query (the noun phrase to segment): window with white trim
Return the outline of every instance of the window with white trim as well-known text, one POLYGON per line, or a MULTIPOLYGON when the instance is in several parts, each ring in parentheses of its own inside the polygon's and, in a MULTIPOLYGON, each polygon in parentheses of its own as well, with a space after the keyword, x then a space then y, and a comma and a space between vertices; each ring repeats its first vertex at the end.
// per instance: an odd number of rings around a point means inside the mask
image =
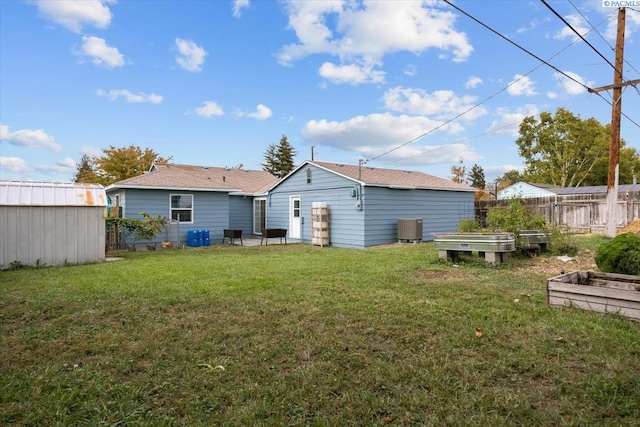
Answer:
POLYGON ((193 195, 189 194, 171 194, 170 199, 170 213, 172 221, 178 221, 181 223, 193 223, 193 195))

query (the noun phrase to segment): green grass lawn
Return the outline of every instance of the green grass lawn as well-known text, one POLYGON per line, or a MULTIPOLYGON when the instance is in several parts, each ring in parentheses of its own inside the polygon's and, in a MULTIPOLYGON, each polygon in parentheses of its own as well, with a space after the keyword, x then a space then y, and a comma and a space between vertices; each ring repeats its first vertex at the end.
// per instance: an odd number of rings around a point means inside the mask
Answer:
MULTIPOLYGON (((406 425, 637 425, 640 419, 640 325, 614 315, 603 315, 574 309, 549 307, 545 300, 546 277, 524 269, 532 260, 516 260, 505 266, 491 266, 473 259, 456 266, 438 260, 431 244, 392 245, 363 251, 293 244, 256 247, 229 246, 126 254, 121 262, 0 272, 0 425, 314 425, 319 426, 406 425)), ((584 246, 594 248, 593 240, 584 240, 584 246)))

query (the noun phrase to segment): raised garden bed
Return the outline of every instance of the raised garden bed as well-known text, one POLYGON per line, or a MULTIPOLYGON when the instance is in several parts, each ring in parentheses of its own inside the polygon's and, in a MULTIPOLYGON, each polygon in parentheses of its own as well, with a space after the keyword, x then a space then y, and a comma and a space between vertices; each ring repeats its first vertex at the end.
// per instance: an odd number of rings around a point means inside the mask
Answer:
POLYGON ((434 246, 442 259, 450 259, 454 261, 459 258, 460 253, 470 253, 475 252, 484 257, 487 262, 506 262, 509 253, 515 251, 515 236, 511 233, 433 233, 434 237, 434 246))
POLYGON ((640 321, 640 276, 605 273, 589 271, 577 271, 553 277, 547 280, 547 301, 549 305, 564 306, 574 306, 581 309, 605 313, 614 313, 636 321, 640 321))
POLYGON ((543 251, 547 248, 545 247, 552 242, 552 236, 550 232, 544 230, 534 229, 529 230, 522 230, 520 233, 520 237, 522 244, 525 249, 538 249, 543 251))

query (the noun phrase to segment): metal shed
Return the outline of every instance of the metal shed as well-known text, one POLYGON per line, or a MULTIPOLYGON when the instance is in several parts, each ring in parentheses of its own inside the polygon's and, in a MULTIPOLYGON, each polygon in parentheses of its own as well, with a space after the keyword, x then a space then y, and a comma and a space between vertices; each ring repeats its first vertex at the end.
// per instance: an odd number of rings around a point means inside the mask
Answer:
POLYGON ((107 206, 107 199, 105 191, 102 185, 65 183, 14 181, 0 181, 0 269, 7 269, 14 263, 35 266, 50 266, 96 262, 105 260, 105 210, 107 206))

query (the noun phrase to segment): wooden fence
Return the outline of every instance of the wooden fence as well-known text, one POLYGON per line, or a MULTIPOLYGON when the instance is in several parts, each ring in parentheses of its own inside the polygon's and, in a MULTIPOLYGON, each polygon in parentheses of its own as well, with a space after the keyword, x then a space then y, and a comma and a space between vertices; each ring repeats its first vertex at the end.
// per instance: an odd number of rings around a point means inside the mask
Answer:
MULTIPOLYGON (((601 233, 605 231, 607 205, 606 194, 583 194, 581 195, 563 195, 525 199, 521 199, 525 205, 532 213, 544 217, 549 225, 567 225, 573 232, 590 233, 601 233)), ((640 192, 619 193, 617 205, 617 227, 623 227, 634 220, 640 218, 640 192)), ((475 215, 485 226, 488 210, 497 206, 507 206, 510 200, 484 200, 475 202, 475 215)))

